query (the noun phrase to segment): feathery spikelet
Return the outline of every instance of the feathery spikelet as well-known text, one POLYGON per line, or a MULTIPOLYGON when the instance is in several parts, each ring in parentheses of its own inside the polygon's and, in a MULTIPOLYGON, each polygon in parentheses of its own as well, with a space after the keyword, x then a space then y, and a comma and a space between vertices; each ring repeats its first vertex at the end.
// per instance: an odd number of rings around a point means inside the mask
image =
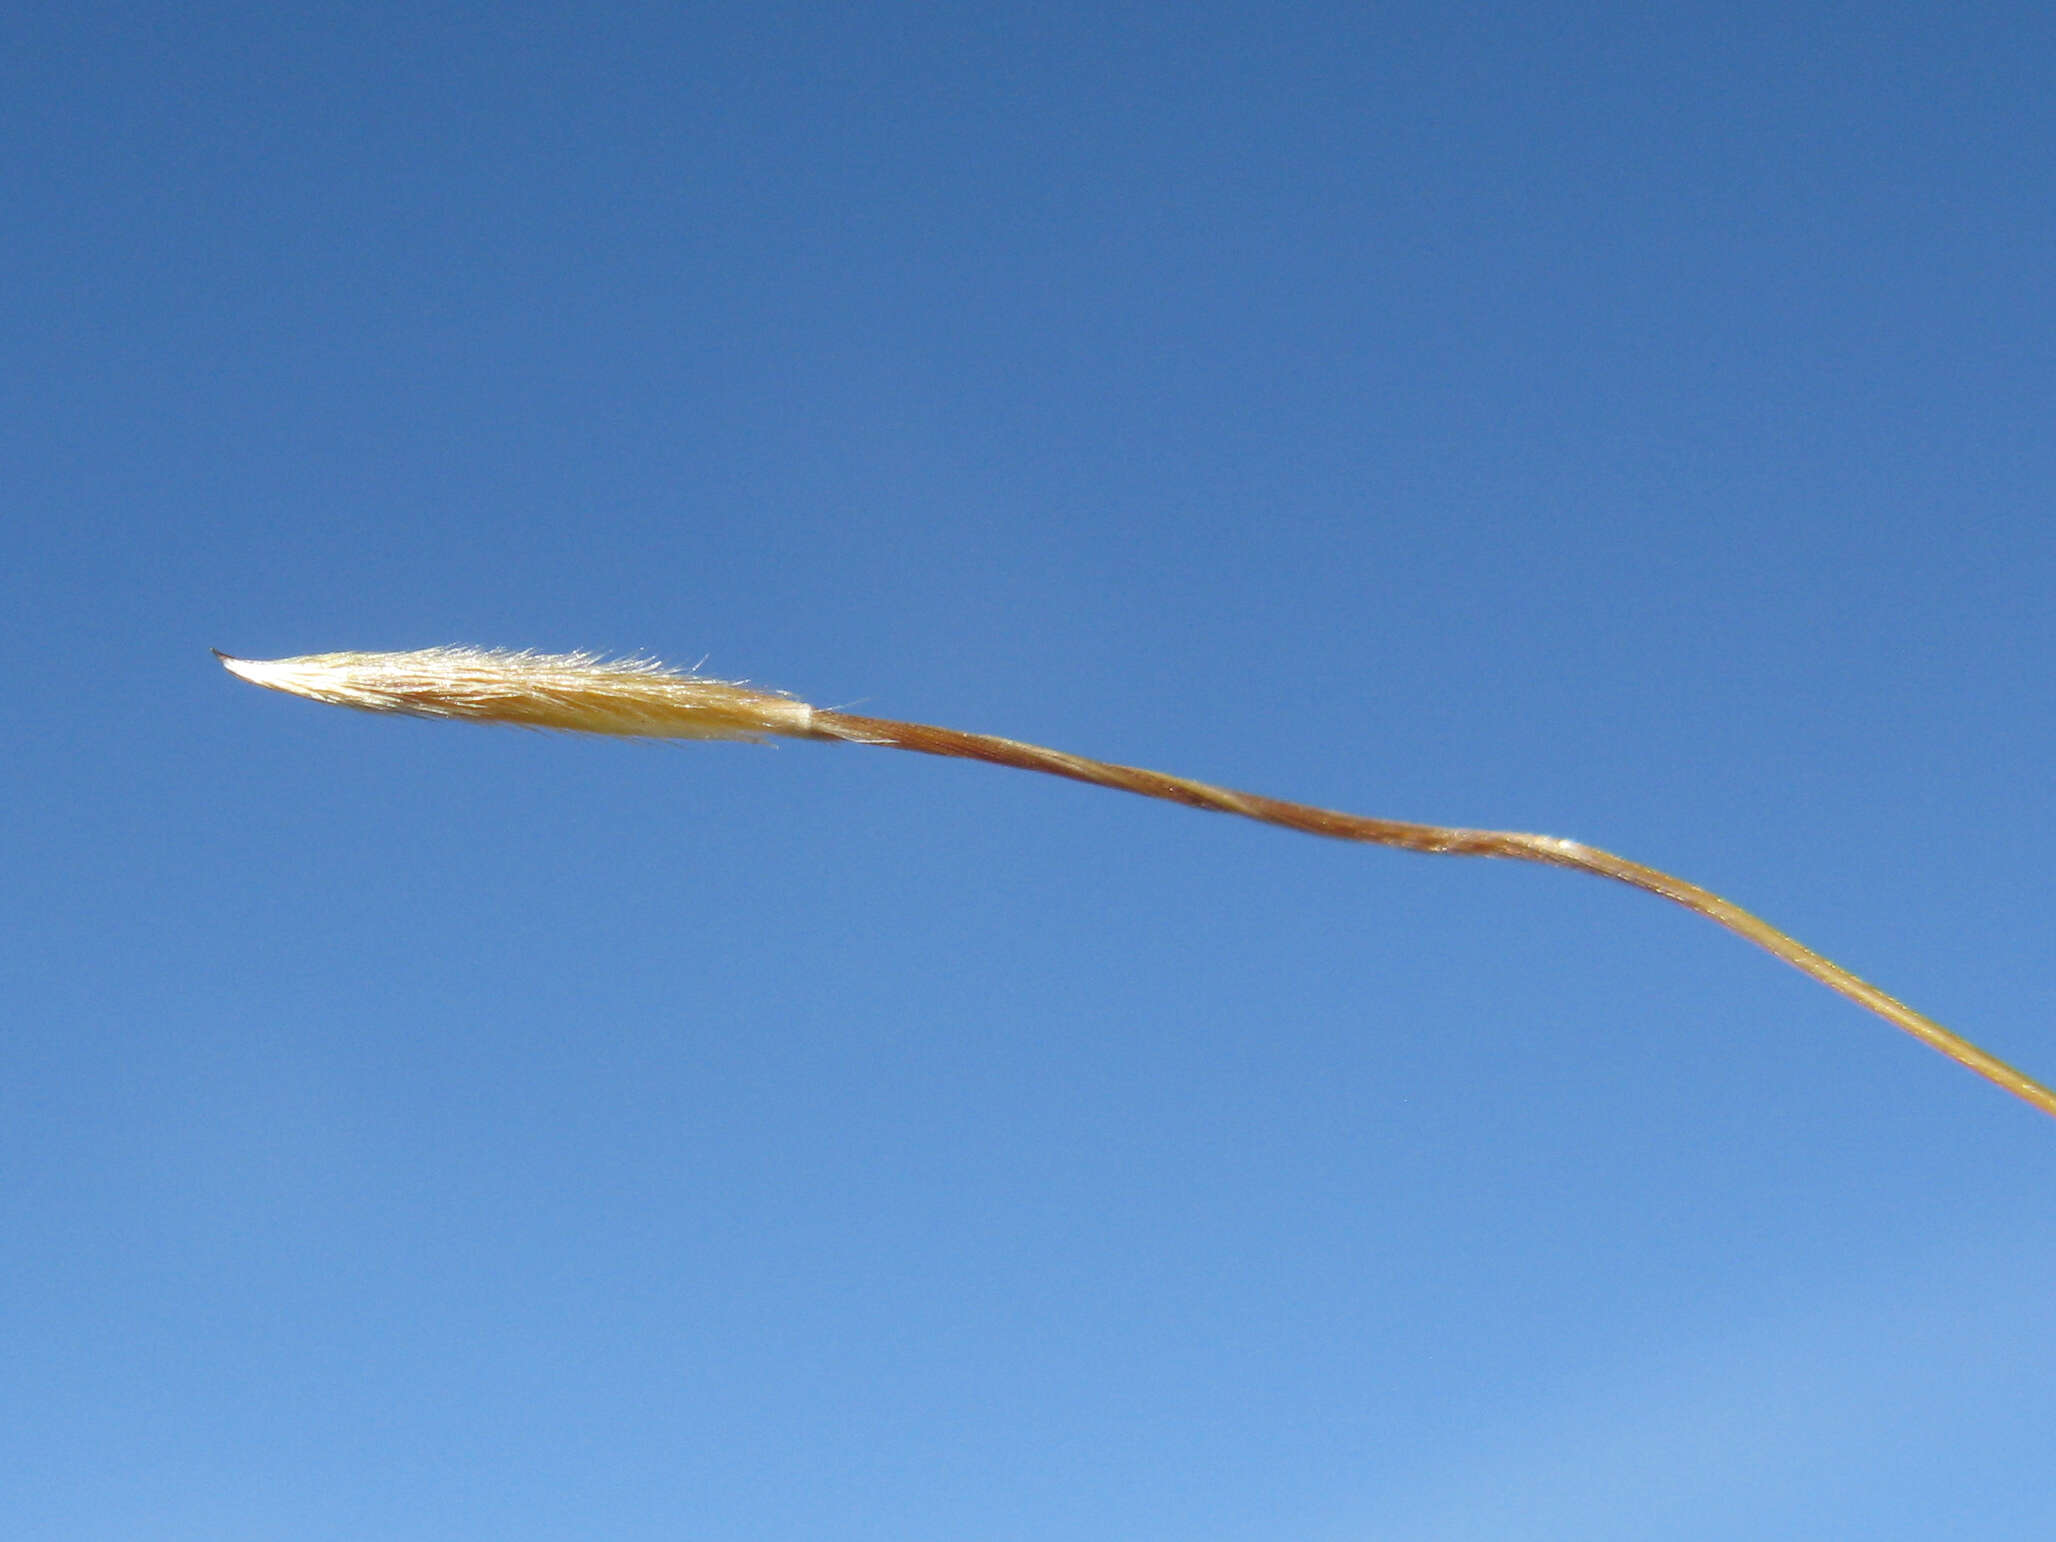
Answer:
POLYGON ((242 679, 270 689, 361 710, 511 724, 535 728, 636 737, 757 740, 766 735, 806 735, 814 709, 788 696, 674 671, 651 659, 607 660, 593 652, 555 655, 462 647, 440 647, 409 652, 338 652, 264 661, 240 659, 216 652, 226 668, 242 679))

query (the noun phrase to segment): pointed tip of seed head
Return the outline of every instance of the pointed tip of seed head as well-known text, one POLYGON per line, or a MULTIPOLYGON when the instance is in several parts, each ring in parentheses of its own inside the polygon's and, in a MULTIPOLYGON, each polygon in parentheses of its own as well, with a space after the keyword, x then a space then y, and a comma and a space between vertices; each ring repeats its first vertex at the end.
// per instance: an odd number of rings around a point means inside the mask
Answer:
POLYGON ((261 668, 261 661, 245 660, 217 648, 211 650, 227 671, 241 679, 255 683, 263 683, 258 678, 258 672, 261 668))

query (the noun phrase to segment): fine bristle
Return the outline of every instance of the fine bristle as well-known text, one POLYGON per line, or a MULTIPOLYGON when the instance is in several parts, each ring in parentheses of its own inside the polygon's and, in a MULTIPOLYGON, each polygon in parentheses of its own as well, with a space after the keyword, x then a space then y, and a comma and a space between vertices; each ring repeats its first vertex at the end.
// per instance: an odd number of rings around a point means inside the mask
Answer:
POLYGON ((592 652, 555 655, 461 647, 440 647, 408 652, 380 653, 342 652, 269 660, 244 660, 215 651, 226 669, 240 678, 266 688, 360 710, 500 723, 544 729, 649 738, 758 739, 766 735, 804 735, 809 729, 814 709, 788 696, 676 671, 648 658, 606 659, 592 652))

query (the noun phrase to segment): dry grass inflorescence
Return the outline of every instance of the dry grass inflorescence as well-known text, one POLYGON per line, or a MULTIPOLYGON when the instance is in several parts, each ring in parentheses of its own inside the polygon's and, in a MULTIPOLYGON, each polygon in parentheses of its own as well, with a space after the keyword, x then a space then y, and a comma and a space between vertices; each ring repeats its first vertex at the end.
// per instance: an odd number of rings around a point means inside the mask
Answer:
POLYGON ((271 689, 362 710, 641 738, 755 739, 778 736, 895 748, 1035 771, 1314 834, 1420 852, 1523 860, 1595 874, 1660 896, 1706 917, 1771 953, 2047 1114, 2056 1115, 2055 1092, 1732 902, 1684 879, 1577 841, 1526 833, 1441 826, 1357 815, 1246 793, 1145 769, 1104 762, 986 734, 818 709, 779 692, 705 678, 644 659, 610 660, 588 653, 558 655, 449 647, 394 653, 329 653, 260 662, 216 654, 238 677, 271 689))

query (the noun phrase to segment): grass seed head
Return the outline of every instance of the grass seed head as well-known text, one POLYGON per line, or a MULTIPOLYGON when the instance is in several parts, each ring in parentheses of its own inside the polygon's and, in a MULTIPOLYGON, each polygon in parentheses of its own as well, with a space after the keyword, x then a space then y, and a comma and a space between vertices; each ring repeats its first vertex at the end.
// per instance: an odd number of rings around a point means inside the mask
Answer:
POLYGON ((501 723, 543 729, 646 738, 759 739, 767 735, 805 735, 814 709, 786 695, 683 673, 646 658, 608 660, 593 653, 548 654, 440 646, 411 652, 338 652, 271 660, 246 660, 218 654, 227 670, 254 684, 319 701, 367 711, 501 723))

